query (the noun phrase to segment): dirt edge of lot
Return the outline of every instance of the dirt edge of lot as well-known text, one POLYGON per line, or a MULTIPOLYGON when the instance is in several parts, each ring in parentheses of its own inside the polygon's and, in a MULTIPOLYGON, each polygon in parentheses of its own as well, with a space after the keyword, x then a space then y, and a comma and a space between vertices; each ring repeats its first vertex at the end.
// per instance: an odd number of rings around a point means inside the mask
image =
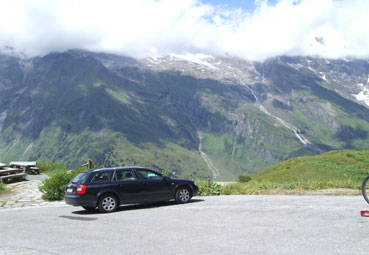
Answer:
POLYGON ((322 195, 343 196, 357 196, 362 195, 361 190, 357 190, 341 188, 336 188, 338 189, 332 189, 312 190, 276 190, 278 189, 270 190, 261 190, 254 193, 254 194, 263 195, 322 195))

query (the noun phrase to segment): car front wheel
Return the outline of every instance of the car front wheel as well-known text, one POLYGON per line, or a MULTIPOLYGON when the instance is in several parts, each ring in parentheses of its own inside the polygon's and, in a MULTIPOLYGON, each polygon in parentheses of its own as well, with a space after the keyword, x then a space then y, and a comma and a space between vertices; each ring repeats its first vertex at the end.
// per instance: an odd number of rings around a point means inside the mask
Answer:
POLYGON ((118 207, 118 202, 117 198, 114 195, 108 194, 107 195, 103 195, 99 200, 98 206, 98 210, 103 213, 109 213, 115 211, 118 207))
POLYGON ((175 198, 178 203, 185 203, 189 202, 191 198, 191 194, 188 188, 184 187, 181 187, 177 190, 175 198))

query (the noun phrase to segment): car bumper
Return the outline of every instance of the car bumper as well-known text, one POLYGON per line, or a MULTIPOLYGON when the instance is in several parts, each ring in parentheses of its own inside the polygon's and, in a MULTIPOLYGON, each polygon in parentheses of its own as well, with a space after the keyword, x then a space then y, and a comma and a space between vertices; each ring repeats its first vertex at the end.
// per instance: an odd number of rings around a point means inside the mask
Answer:
POLYGON ((198 191, 199 189, 197 185, 193 185, 192 190, 192 194, 193 192, 192 196, 197 196, 198 195, 198 191))
POLYGON ((72 205, 75 206, 95 207, 97 206, 96 201, 88 198, 87 196, 83 195, 77 195, 65 194, 65 197, 64 197, 66 204, 72 205))

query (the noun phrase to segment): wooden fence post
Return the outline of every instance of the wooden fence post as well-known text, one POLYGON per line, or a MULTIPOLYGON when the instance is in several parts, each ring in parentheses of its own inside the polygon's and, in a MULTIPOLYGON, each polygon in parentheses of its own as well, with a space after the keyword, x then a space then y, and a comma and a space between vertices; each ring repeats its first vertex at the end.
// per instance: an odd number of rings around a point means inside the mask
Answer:
POLYGON ((207 188, 207 195, 210 195, 210 177, 208 177, 207 188))

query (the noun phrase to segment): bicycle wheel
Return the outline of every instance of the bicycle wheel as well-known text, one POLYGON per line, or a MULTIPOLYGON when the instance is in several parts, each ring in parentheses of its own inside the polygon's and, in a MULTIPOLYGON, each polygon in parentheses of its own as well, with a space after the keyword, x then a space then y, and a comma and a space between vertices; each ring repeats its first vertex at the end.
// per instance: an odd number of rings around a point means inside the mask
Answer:
POLYGON ((368 199, 369 191, 369 176, 367 176, 364 180, 362 184, 362 194, 367 203, 369 203, 369 197, 368 199))

